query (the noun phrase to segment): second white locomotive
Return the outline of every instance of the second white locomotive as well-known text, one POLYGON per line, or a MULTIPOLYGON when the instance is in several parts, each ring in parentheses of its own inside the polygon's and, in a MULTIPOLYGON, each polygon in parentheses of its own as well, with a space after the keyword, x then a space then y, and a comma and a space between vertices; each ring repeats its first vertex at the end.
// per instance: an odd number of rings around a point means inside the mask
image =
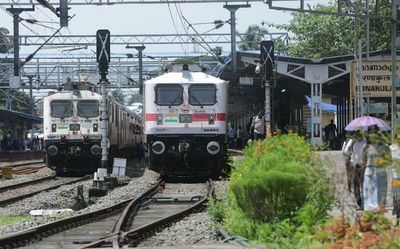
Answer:
MULTIPOLYGON (((84 173, 93 172, 100 166, 101 156, 100 112, 99 109, 101 99, 101 95, 95 92, 89 85, 80 83, 74 83, 62 91, 44 98, 43 106, 44 134, 44 146, 46 153, 46 160, 47 166, 55 170, 57 175, 62 175, 66 172, 75 172, 84 173)), ((118 153, 131 154, 135 152, 136 144, 141 142, 143 133, 142 124, 143 124, 142 117, 118 103, 109 97, 107 100, 108 116, 108 135, 110 147, 109 150, 110 160, 118 153)))
POLYGON ((225 165, 226 139, 227 97, 227 82, 202 72, 188 72, 188 67, 184 65, 182 72, 171 72, 146 81, 144 85, 144 101, 145 137, 149 152, 149 167, 165 177, 218 177, 225 165))

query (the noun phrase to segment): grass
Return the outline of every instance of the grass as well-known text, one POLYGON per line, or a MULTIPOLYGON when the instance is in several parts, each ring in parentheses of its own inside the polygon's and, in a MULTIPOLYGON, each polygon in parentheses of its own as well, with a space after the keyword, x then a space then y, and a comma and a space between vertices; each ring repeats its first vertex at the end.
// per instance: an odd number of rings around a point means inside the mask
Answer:
POLYGON ((32 217, 28 216, 0 216, 0 226, 2 226, 19 222, 24 220, 28 220, 32 217))

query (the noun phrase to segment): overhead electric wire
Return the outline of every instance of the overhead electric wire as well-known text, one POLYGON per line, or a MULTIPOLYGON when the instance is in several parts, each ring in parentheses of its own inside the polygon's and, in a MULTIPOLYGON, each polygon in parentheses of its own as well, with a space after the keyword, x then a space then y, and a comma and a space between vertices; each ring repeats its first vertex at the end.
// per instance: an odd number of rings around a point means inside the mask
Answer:
MULTIPOLYGON (((42 8, 35 8, 44 14, 46 16, 53 22, 51 23, 55 23, 53 19, 49 16, 42 10, 40 9, 42 8)), ((27 14, 30 18, 36 20, 36 18, 35 18, 28 12, 22 12, 26 14, 27 14)), ((14 1, 16 0, 12 0, 15 5, 16 3, 16 5, 21 7, 22 6, 18 3, 14 1)), ((54 28, 50 28, 54 30, 56 29, 54 28)), ((38 20, 37 22, 39 22, 38 20)))
MULTIPOLYGON (((187 32, 185 24, 182 18, 183 15, 182 12, 181 8, 179 4, 175 3, 175 7, 177 11, 177 13, 179 13, 178 17, 179 17, 181 25, 182 25, 182 28, 187 35, 188 35, 188 32, 187 32)), ((186 47, 188 46, 187 44, 186 47)), ((186 52, 185 53, 186 55, 186 52)))
MULTIPOLYGON (((169 0, 167 0, 167 4, 169 11, 172 22, 175 30, 178 36, 183 43, 184 41, 183 39, 180 35, 179 37, 179 32, 176 25, 173 15, 171 10, 170 5, 168 1, 169 0)), ((182 51, 183 50, 186 54, 185 47, 184 49, 183 44, 181 44, 182 51)))
MULTIPOLYGON (((208 48, 208 50, 201 42, 197 41, 193 36, 192 39, 192 40, 197 42, 200 46, 208 52, 212 54, 218 61, 222 63, 221 58, 214 52, 213 52, 211 47, 210 46, 201 35, 190 23, 182 14, 182 17, 188 25, 188 28, 192 28, 195 33, 200 37, 203 42, 208 48)), ((225 64, 224 62, 223 64, 225 64)))

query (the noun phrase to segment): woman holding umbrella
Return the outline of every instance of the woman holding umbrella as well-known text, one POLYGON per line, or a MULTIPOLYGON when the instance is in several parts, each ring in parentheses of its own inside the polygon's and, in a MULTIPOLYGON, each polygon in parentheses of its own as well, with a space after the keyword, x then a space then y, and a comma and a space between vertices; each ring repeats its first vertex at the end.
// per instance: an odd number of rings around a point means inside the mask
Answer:
POLYGON ((367 143, 364 147, 362 153, 362 158, 361 163, 364 169, 363 190, 363 206, 364 210, 372 210, 377 211, 382 206, 386 205, 387 181, 386 167, 391 166, 392 162, 391 152, 384 135, 378 131, 387 131, 391 129, 383 120, 377 118, 366 116, 368 117, 361 117, 354 120, 347 125, 345 129, 349 131, 362 130, 368 130, 367 139, 367 143))
POLYGON ((386 167, 392 165, 392 158, 390 149, 385 140, 383 134, 379 133, 379 128, 377 125, 373 125, 368 128, 367 144, 364 148, 363 153, 363 162, 365 166, 363 193, 363 204, 364 210, 370 210, 377 211, 381 207, 386 205, 387 183, 387 176, 386 167))

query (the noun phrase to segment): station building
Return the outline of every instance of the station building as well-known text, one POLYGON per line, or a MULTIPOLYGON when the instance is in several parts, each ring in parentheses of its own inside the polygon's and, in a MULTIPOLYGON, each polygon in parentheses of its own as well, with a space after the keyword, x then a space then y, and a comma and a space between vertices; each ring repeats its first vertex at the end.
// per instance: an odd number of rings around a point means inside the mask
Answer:
MULTIPOLYGON (((344 127, 361 111, 357 102, 359 90, 355 60, 354 55, 331 57, 316 59, 308 59, 285 56, 275 56, 275 62, 276 66, 275 71, 276 83, 271 85, 270 89, 271 99, 271 106, 272 130, 278 129, 282 131, 291 130, 306 136, 310 142, 320 144, 325 140, 324 128, 333 120, 337 126, 339 141, 344 135, 344 127)), ((219 77, 230 81, 229 98, 229 112, 228 119, 236 127, 241 126, 243 131, 247 134, 247 124, 257 112, 265 109, 265 88, 261 75, 255 73, 255 64, 246 62, 252 60, 259 60, 260 51, 237 51, 237 74, 230 74, 229 69, 225 69, 219 77)), ((390 51, 385 52, 371 52, 368 61, 363 54, 362 75, 364 102, 364 114, 368 115, 377 116, 385 120, 390 124, 391 116, 391 70, 390 51)))
POLYGON ((38 130, 42 127, 43 121, 41 117, 34 115, 10 110, 0 109, 0 150, 22 150, 24 146, 23 145, 23 140, 28 138, 28 132, 34 130, 38 130))

